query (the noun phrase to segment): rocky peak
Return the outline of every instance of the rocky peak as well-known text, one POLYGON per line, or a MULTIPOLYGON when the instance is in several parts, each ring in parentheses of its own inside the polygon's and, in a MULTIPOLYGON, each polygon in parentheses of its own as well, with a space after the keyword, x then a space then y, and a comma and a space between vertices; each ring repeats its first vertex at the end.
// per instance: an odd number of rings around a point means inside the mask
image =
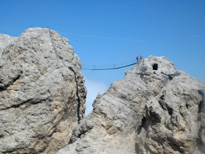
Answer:
POLYGON ((9 36, 1 35, 4 39, 0 42, 0 47, 2 54, 0 61, 0 153, 24 154, 39 153, 53 154, 61 148, 66 145, 69 140, 73 127, 84 117, 86 90, 83 77, 80 71, 81 64, 79 58, 74 52, 68 40, 59 35, 58 33, 49 29, 35 28, 31 28, 22 33, 20 37, 13 39, 9 36))
POLYGON ((0 153, 21 154, 55 154, 58 150, 58 154, 137 154, 162 154, 167 153, 182 154, 205 154, 205 83, 191 77, 186 73, 175 68, 174 64, 164 57, 157 57, 151 56, 138 62, 131 70, 127 71, 124 79, 114 82, 106 92, 98 95, 93 104, 93 112, 84 118, 85 106, 86 90, 83 77, 80 71, 81 65, 80 60, 73 50, 68 40, 50 29, 31 28, 23 32, 19 38, 13 38, 7 35, 0 34, 0 153))
POLYGON ((204 103, 205 83, 191 77, 185 72, 176 70, 174 64, 164 57, 155 57, 152 56, 140 61, 134 66, 132 70, 126 72, 124 79, 114 82, 107 91, 102 95, 99 94, 93 104, 94 108, 93 112, 84 119, 82 121, 74 130, 69 144, 57 153, 60 154, 65 154, 70 153, 75 154, 88 154, 92 153, 101 154, 157 154, 170 153, 179 154, 184 153, 201 154, 205 152, 205 120, 204 103))
POLYGON ((134 67, 131 72, 138 73, 152 73, 150 74, 156 73, 160 73, 162 72, 166 74, 172 74, 176 73, 177 70, 176 69, 173 63, 169 61, 166 57, 159 57, 149 56, 151 57, 142 60, 138 62, 137 66, 134 67))

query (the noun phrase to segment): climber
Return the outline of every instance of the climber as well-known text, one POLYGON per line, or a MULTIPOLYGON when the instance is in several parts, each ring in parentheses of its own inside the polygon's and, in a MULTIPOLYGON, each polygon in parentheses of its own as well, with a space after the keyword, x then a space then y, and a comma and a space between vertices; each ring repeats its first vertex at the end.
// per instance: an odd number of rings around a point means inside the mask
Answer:
POLYGON ((139 59, 139 56, 136 57, 137 63, 139 59))
POLYGON ((140 62, 142 60, 142 56, 140 56, 140 62))

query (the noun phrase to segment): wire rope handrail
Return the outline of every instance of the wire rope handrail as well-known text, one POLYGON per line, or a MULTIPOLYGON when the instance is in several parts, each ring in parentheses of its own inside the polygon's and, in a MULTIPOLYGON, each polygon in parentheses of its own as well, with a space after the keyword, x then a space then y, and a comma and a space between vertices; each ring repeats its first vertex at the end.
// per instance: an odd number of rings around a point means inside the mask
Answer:
POLYGON ((117 67, 105 68, 87 68, 83 67, 80 69, 85 70, 99 71, 108 70, 112 70, 119 69, 131 66, 137 64, 137 62, 130 64, 117 67))

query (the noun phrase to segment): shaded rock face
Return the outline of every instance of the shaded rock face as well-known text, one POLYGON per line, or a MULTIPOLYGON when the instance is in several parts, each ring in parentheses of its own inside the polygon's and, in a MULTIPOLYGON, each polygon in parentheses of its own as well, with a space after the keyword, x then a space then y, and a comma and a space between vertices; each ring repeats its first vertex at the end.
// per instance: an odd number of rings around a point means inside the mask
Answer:
POLYGON ((47 154, 54 154, 68 143, 73 128, 84 116, 86 91, 83 77, 80 71, 81 64, 79 58, 75 54, 67 39, 60 36, 57 32, 47 29, 35 28, 31 28, 22 33, 20 37, 12 39, 10 36, 0 35, 0 50, 2 53, 0 61, 0 153, 23 154, 34 154, 38 153, 47 154))
POLYGON ((99 94, 93 104, 94 108, 93 112, 84 119, 81 122, 74 130, 69 144, 57 153, 60 154, 118 154, 168 154, 172 153, 177 154, 199 154, 205 153, 205 108, 204 110, 205 83, 197 80, 189 76, 184 72, 176 70, 173 63, 164 57, 155 57, 151 56, 139 62, 134 66, 132 70, 126 72, 125 78, 112 84, 106 93, 102 95, 99 94))

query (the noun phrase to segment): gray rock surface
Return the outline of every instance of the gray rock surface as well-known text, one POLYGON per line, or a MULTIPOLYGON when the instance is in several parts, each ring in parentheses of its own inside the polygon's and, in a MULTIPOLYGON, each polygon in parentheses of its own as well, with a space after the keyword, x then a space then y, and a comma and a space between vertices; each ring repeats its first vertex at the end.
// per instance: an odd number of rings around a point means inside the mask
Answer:
POLYGON ((93 104, 94 108, 93 112, 83 119, 79 125, 74 130, 69 144, 64 148, 60 150, 57 154, 142 154, 205 154, 205 110, 204 106, 205 102, 205 83, 191 77, 184 72, 176 70, 174 64, 164 57, 155 57, 151 56, 139 62, 134 66, 132 70, 126 72, 124 79, 117 81, 111 85, 107 92, 102 95, 99 94, 93 104))
POLYGON ((84 117, 86 90, 83 77, 80 71, 81 65, 79 58, 77 57, 67 39, 62 37, 56 32, 49 29, 31 28, 21 34, 21 36, 17 38, 12 38, 5 35, 0 35, 0 50, 2 53, 0 60, 0 153, 19 154, 34 154, 38 153, 45 154, 54 154, 68 143, 73 127, 84 117))
POLYGON ((4 34, 0 34, 0 58, 2 54, 4 48, 10 44, 14 43, 17 39, 16 37, 12 37, 8 35, 4 34))

